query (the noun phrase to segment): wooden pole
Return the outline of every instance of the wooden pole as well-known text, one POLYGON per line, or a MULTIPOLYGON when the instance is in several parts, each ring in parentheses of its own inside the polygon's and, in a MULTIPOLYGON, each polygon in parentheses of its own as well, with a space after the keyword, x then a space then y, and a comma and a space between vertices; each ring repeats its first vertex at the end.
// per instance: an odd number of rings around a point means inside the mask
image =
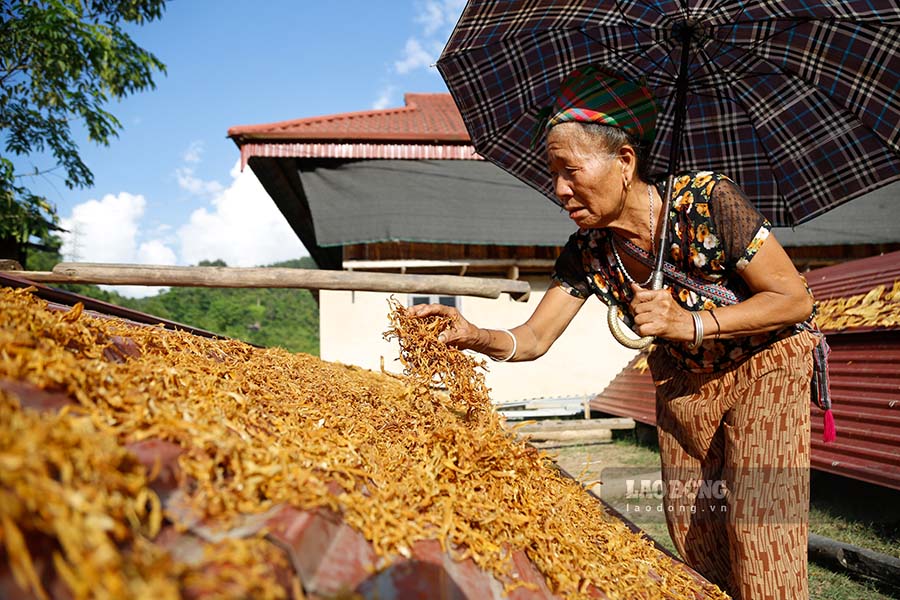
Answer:
POLYGON ((529 431, 517 430, 516 433, 518 436, 529 441, 611 441, 612 437, 612 431, 607 428, 603 429, 578 430, 560 431, 529 431))
POLYGON ((895 588, 900 585, 900 559, 895 557, 831 539, 811 533, 808 539, 808 550, 810 559, 823 564, 834 570, 846 572, 858 576, 870 577, 886 583, 895 588))
POLYGON ((626 417, 612 417, 587 420, 546 420, 538 421, 526 424, 514 425, 516 431, 532 433, 535 432, 553 432, 570 431, 599 430, 603 429, 610 430, 623 430, 634 429, 636 423, 633 419, 626 417))
POLYGON ((79 283, 125 285, 248 288, 294 288, 454 295, 497 298, 504 292, 517 301, 527 301, 531 286, 525 281, 440 275, 405 275, 401 274, 274 268, 193 267, 92 263, 59 263, 49 272, 14 271, 10 274, 39 283, 79 283))

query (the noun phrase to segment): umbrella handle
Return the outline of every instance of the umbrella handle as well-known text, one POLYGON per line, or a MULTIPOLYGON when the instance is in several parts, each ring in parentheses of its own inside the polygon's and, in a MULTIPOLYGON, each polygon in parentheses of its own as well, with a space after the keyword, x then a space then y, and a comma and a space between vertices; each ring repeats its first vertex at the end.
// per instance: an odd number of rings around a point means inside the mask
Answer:
MULTIPOLYGON (((608 309, 608 324, 610 331, 617 342, 630 349, 643 349, 653 342, 655 336, 646 336, 635 339, 627 337, 623 331, 618 316, 618 306, 611 300, 608 309)), ((662 290, 664 281, 663 270, 669 218, 665 218, 662 223, 662 229, 659 241, 656 264, 652 275, 651 290, 662 290)), ((674 188, 674 164, 669 173, 661 215, 668 215, 674 188)))
MULTIPOLYGON (((635 339, 629 337, 623 332, 621 323, 618 317, 618 305, 611 301, 608 307, 608 325, 611 333, 617 342, 626 347, 632 349, 642 349, 650 345, 656 337, 653 336, 645 336, 635 339)), ((661 267, 654 271, 651 286, 652 291, 662 289, 663 285, 663 278, 661 267)))
POLYGON ((621 323, 618 317, 618 307, 615 303, 611 303, 608 308, 608 323, 610 331, 617 342, 626 347, 632 349, 643 349, 653 342, 655 336, 646 336, 635 339, 630 338, 623 332, 621 323))

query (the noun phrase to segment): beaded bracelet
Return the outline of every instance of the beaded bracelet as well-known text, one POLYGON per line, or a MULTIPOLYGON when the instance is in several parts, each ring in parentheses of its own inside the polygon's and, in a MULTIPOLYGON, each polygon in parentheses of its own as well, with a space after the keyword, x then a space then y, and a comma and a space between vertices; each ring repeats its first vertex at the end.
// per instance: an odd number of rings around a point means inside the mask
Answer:
POLYGON ((515 356, 517 349, 517 338, 510 330, 506 329, 499 329, 498 331, 504 332, 511 337, 513 344, 512 350, 509 355, 504 358, 498 358, 490 357, 493 361, 498 362, 507 362, 515 356))

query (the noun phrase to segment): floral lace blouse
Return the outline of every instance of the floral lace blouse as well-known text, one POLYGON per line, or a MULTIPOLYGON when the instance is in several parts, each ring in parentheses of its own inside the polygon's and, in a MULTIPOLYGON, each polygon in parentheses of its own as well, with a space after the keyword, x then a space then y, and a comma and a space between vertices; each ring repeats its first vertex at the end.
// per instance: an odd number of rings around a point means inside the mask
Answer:
MULTIPOLYGON (((667 273, 663 281, 680 306, 691 311, 709 310, 729 304, 723 297, 729 295, 741 300, 750 296, 751 292, 739 274, 751 261, 770 233, 771 225, 750 203, 738 186, 724 175, 708 172, 683 174, 675 179, 673 196, 669 214, 669 251, 666 259, 676 273, 667 273), (678 282, 678 272, 704 284, 704 294, 678 282)), ((571 236, 556 262, 552 280, 571 295, 581 298, 596 295, 605 303, 615 302, 620 308, 626 325, 633 328, 633 316, 629 306, 633 293, 617 262, 610 244, 611 231, 606 229, 580 229, 571 236)), ((727 369, 776 341, 794 334, 797 330, 792 326, 780 330, 741 338, 716 340, 709 335, 697 350, 690 350, 687 344, 657 338, 657 343, 689 371, 709 372, 727 369)), ((620 254, 627 251, 636 258, 648 259, 646 252, 617 236, 615 242, 620 254)))

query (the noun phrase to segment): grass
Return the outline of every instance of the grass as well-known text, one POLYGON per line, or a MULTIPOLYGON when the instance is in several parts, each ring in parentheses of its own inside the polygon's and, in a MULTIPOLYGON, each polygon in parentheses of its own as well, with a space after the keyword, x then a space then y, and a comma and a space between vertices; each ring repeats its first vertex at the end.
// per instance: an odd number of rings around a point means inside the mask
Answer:
MULTIPOLYGON (((811 482, 810 531, 816 534, 900 558, 900 492, 829 474, 813 472, 811 482)), ((658 478, 659 455, 653 430, 640 425, 634 432, 616 432, 612 443, 545 446, 546 450, 555 457, 559 465, 574 477, 584 482, 592 482, 605 479, 605 484, 591 488, 641 528, 661 546, 674 553, 675 549, 661 513, 637 514, 624 512, 623 486, 615 483, 616 479, 631 478, 652 480, 658 478)), ((873 581, 855 579, 811 562, 809 566, 809 584, 810 598, 818 600, 900 600, 900 590, 890 589, 873 581)))

